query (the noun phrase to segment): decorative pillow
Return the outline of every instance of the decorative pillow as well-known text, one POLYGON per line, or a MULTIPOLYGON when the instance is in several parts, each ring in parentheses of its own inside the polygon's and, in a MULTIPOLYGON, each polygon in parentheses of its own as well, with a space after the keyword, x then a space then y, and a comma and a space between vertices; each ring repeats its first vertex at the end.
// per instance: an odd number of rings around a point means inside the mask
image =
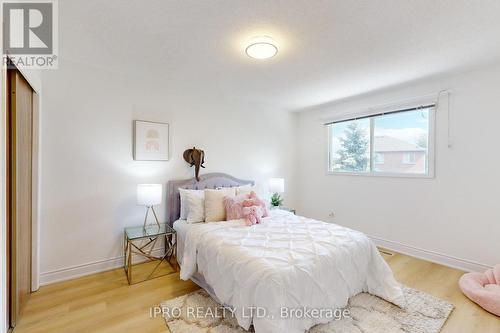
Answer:
POLYGON ((229 220, 241 219, 244 217, 243 214, 243 209, 242 202, 247 199, 249 199, 249 194, 243 194, 232 196, 225 196, 223 200, 225 208, 226 214, 226 219, 229 220))
POLYGON ((251 185, 249 184, 247 185, 240 186, 236 188, 236 194, 238 195, 246 193, 249 194, 254 191, 260 199, 261 198, 268 210, 270 206, 270 197, 269 193, 256 185, 251 185))
POLYGON ((180 187, 179 191, 180 197, 180 216, 179 218, 183 220, 187 220, 188 210, 188 206, 186 198, 187 193, 191 192, 195 192, 202 193, 204 194, 204 190, 200 190, 182 189, 180 187))
POLYGON ((192 223, 201 222, 205 221, 205 193, 202 189, 201 191, 187 191, 185 194, 185 201, 187 205, 187 214, 186 219, 188 223, 192 223))
POLYGON ((254 205, 250 206, 244 206, 242 210, 244 218, 245 218, 245 223, 248 225, 259 224, 262 222, 263 210, 261 206, 257 205, 254 205))
POLYGON ((267 206, 264 201, 259 198, 253 190, 249 193, 245 193, 235 196, 228 196, 224 197, 224 204, 226 211, 226 216, 227 220, 239 219, 244 218, 247 225, 250 225, 262 223, 262 217, 267 217, 268 213, 267 206))
POLYGON ((207 189, 205 191, 205 222, 211 222, 226 221, 226 212, 224 204, 224 196, 234 196, 236 192, 234 188, 222 188, 217 190, 207 189))
POLYGON ((253 191, 248 195, 248 199, 247 199, 242 202, 242 206, 245 207, 257 206, 261 207, 262 216, 260 217, 265 217, 269 216, 269 214, 266 203, 261 199, 260 199, 254 191, 253 191))

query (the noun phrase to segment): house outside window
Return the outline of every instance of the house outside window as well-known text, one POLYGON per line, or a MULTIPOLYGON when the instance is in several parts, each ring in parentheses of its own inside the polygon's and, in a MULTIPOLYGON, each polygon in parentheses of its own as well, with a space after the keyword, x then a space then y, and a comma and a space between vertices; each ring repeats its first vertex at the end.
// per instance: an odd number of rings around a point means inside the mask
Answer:
MULTIPOLYGON (((416 164, 417 158, 417 152, 415 151, 412 151, 404 153, 403 158, 403 163, 408 164, 416 164)), ((420 156, 424 157, 424 153, 420 156)))
POLYGON ((375 152, 375 156, 379 155, 383 156, 384 161, 383 165, 377 165, 377 172, 403 173, 426 173, 426 149, 421 147, 416 144, 412 144, 396 138, 388 136, 378 136, 374 138, 375 144, 374 150, 375 152))
POLYGON ((374 157, 374 163, 377 164, 384 164, 385 160, 385 156, 384 153, 379 152, 375 152, 374 157))

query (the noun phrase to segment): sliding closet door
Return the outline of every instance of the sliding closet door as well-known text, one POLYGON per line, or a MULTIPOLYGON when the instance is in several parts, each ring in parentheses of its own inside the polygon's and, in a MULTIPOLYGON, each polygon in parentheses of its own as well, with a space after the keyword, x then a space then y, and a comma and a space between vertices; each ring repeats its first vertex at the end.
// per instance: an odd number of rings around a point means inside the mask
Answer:
POLYGON ((9 198, 10 260, 10 316, 11 326, 15 326, 17 320, 31 292, 32 218, 32 174, 33 126, 33 89, 17 70, 9 70, 8 74, 10 94, 9 103, 9 165, 9 198))

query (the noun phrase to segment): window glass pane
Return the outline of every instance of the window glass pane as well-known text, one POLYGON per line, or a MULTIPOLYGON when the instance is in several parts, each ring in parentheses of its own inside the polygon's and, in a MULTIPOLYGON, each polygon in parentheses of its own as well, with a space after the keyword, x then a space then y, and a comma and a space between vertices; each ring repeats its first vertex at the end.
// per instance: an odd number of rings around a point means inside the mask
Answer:
POLYGON ((384 158, 384 154, 379 153, 375 153, 374 156, 374 164, 383 164, 385 162, 384 158))
POLYGON ((370 164, 370 119, 360 119, 362 120, 348 121, 330 125, 330 145, 329 170, 336 172, 369 172, 370 164))
POLYGON ((417 110, 374 117, 374 133, 373 152, 376 157, 372 172, 410 174, 428 174, 428 153, 429 131, 429 116, 432 109, 417 110))

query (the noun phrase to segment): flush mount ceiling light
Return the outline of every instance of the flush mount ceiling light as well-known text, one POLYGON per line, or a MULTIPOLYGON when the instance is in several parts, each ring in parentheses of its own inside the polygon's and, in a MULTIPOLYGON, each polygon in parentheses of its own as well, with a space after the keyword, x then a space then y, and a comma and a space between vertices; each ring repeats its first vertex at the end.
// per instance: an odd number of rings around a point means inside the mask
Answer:
POLYGON ((277 54, 278 50, 276 43, 272 38, 265 36, 260 37, 256 37, 249 41, 248 45, 245 50, 246 54, 250 57, 256 59, 262 60, 263 59, 268 59, 273 57, 277 54))

